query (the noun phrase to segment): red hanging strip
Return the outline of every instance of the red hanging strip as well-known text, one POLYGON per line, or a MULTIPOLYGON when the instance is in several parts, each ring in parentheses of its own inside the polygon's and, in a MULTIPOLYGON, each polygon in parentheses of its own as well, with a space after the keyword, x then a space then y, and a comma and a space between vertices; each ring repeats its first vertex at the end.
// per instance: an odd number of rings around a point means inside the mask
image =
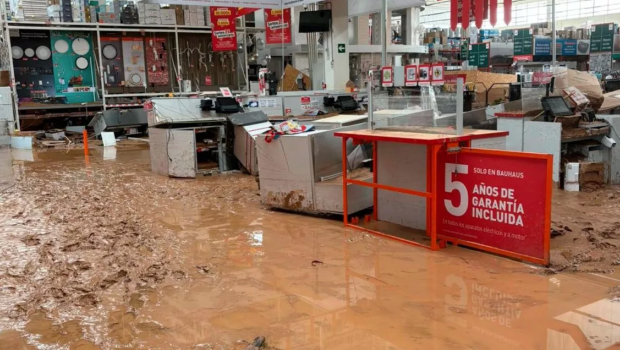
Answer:
POLYGON ((470 16, 470 2, 474 0, 461 0, 462 2, 462 28, 466 30, 469 26, 470 16))
POLYGON ((490 23, 494 28, 497 22, 497 0, 490 0, 490 23))
POLYGON ((475 18, 475 23, 477 28, 480 29, 482 26, 484 14, 484 0, 474 0, 475 2, 475 14, 474 12, 475 18))
POLYGON ((511 21, 512 1, 513 0, 504 0, 504 21, 506 25, 509 25, 511 21))
POLYGON ((453 31, 456 30, 457 25, 458 21, 458 4, 459 0, 450 0, 450 26, 453 31))

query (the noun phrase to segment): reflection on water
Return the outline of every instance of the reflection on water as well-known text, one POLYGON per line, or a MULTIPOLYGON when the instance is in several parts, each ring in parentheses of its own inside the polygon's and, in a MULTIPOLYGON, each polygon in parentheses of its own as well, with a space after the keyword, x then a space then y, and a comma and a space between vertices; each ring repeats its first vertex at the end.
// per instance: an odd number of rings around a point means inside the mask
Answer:
MULTIPOLYGON (((237 341, 265 335, 270 345, 282 349, 386 350, 433 349, 606 349, 620 342, 620 304, 606 299, 607 289, 616 283, 609 279, 584 278, 579 275, 541 276, 525 265, 470 250, 451 247, 439 252, 433 252, 344 229, 339 221, 265 210, 253 202, 221 205, 217 196, 207 194, 197 202, 188 203, 184 196, 178 201, 168 200, 169 205, 148 208, 157 222, 169 229, 182 240, 183 274, 174 282, 151 287, 144 286, 126 298, 115 298, 98 306, 96 311, 107 316, 101 319, 89 318, 85 314, 68 321, 48 318, 55 313, 33 312, 23 327, 5 328, 0 334, 0 349, 103 349, 124 348, 147 349, 245 348, 237 341)), ((61 156, 54 153, 43 157, 64 161, 69 168, 83 167, 84 161, 76 154, 61 156)), ((150 172, 149 165, 130 169, 132 182, 150 172)), ((116 162, 101 161, 104 166, 117 163, 127 164, 134 160, 119 149, 116 162)), ((45 176, 45 173, 31 172, 26 164, 27 176, 45 176)))

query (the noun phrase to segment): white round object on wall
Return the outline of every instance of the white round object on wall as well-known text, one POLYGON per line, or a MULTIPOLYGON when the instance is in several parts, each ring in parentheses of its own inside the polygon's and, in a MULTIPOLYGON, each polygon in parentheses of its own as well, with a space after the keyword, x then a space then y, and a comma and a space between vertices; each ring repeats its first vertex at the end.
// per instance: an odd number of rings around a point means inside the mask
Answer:
POLYGON ((35 56, 35 51, 31 48, 27 48, 24 52, 25 56, 30 58, 35 56))
POLYGON ((21 59, 24 55, 23 49, 21 47, 17 46, 13 46, 12 49, 12 55, 13 59, 21 59))
POLYGON ((90 48, 90 45, 86 39, 82 38, 77 38, 73 40, 72 45, 72 49, 77 55, 81 55, 81 56, 85 55, 89 52, 90 48))
POLYGON ((111 60, 116 59, 117 55, 117 50, 115 46, 110 44, 103 46, 102 53, 103 55, 106 59, 111 60))
POLYGON ((38 59, 42 60, 46 60, 50 58, 52 53, 51 54, 51 50, 46 46, 42 46, 44 45, 40 46, 36 49, 36 55, 38 59))
POLYGON ((89 64, 88 60, 84 57, 78 57, 76 60, 76 67, 81 70, 84 70, 88 68, 89 64))
POLYGON ((63 54, 67 52, 69 49, 69 45, 67 42, 67 41, 61 39, 57 41, 56 41, 54 45, 54 49, 59 53, 63 54))

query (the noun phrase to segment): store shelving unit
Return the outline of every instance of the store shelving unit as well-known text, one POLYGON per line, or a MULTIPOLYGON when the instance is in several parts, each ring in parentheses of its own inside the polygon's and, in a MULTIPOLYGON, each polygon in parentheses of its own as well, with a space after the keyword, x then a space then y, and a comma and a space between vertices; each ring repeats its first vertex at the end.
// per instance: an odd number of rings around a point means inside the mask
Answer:
MULTIPOLYGON (((3 21, 5 45, 10 49, 11 43, 10 30, 69 31, 89 32, 94 33, 93 37, 96 63, 95 71, 98 75, 99 81, 95 84, 100 100, 88 104, 89 108, 105 110, 109 108, 128 107, 141 107, 142 103, 109 103, 105 101, 115 98, 145 98, 170 95, 177 96, 195 95, 199 94, 216 96, 217 92, 182 92, 181 80, 176 77, 182 76, 183 63, 179 46, 179 34, 187 33, 194 34, 211 34, 211 29, 207 27, 200 27, 181 25, 155 25, 133 24, 99 23, 55 22, 21 21, 3 21), (121 33, 138 33, 144 35, 148 33, 169 33, 174 34, 174 52, 170 53, 173 65, 170 67, 173 74, 170 80, 170 91, 135 93, 107 93, 102 66, 101 37, 102 33, 121 33)), ((43 109, 79 109, 85 107, 80 104, 38 107, 27 106, 23 107, 18 106, 17 90, 15 84, 15 75, 12 56, 10 62, 10 75, 13 94, 14 106, 16 113, 16 125, 19 130, 19 111, 43 109)), ((245 22, 242 17, 241 26, 237 26, 237 32, 243 33, 244 38, 248 32, 265 30, 263 28, 245 27, 245 22)), ((243 54, 244 64, 247 67, 247 55, 243 54)), ((249 86, 248 78, 245 74, 245 85, 249 86)), ((240 63, 237 58, 235 64, 240 63)))

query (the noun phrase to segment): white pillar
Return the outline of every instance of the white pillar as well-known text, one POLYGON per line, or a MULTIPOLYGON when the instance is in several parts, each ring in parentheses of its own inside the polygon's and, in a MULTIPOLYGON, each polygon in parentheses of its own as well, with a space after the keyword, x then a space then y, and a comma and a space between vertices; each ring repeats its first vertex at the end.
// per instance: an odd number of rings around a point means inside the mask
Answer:
POLYGON ((420 36, 416 29, 420 22, 420 7, 413 7, 415 8, 410 8, 406 10, 406 22, 404 25, 406 28, 405 32, 406 36, 402 38, 404 43, 408 45, 420 45, 420 36))
POLYGON ((349 79, 349 58, 348 17, 348 5, 347 1, 337 0, 331 1, 332 17, 332 32, 326 34, 324 49, 325 77, 326 89, 344 89, 349 79), (345 52, 338 52, 338 44, 345 44, 345 52), (326 50, 329 53, 325 54, 326 50))

